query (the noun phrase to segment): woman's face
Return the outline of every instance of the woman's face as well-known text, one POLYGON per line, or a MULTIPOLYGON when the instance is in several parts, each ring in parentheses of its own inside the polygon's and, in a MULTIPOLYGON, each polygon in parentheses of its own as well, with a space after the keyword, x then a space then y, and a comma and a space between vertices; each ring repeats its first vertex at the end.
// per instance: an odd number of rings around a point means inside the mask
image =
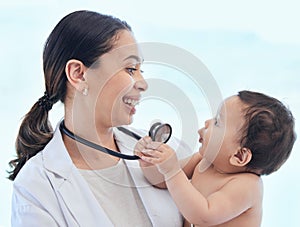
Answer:
POLYGON ((97 66, 93 67, 90 67, 87 73, 89 92, 89 109, 94 112, 89 114, 95 118, 95 125, 99 127, 109 127, 129 124, 132 122, 132 118, 136 111, 135 105, 138 104, 141 96, 141 92, 147 90, 147 84, 141 73, 141 64, 143 60, 138 48, 136 41, 130 32, 125 30, 118 33, 115 42, 114 49, 100 57, 97 66))

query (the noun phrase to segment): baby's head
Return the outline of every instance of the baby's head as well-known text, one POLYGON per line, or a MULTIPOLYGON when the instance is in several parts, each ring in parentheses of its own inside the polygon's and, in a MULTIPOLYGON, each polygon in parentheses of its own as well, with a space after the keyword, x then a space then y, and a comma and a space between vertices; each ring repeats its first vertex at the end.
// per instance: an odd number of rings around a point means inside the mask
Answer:
POLYGON ((248 91, 239 91, 238 96, 245 106, 243 110, 245 118, 245 123, 241 130, 241 146, 250 149, 253 156, 245 168, 249 171, 257 173, 261 175, 267 175, 279 169, 288 158, 291 152, 293 146, 296 139, 296 135, 294 129, 294 119, 291 112, 278 100, 260 93, 248 91))

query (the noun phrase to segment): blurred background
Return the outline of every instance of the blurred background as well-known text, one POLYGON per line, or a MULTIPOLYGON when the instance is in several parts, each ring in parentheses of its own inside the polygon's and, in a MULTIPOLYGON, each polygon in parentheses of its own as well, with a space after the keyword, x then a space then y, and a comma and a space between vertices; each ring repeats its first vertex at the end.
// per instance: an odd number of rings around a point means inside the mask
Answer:
MULTIPOLYGON (((42 1, 34 0, 23 1, 19 0, 0 0, 0 63, 1 67, 0 98, 1 107, 0 124, 0 227, 10 227, 10 218, 12 183, 7 179, 8 162, 15 157, 14 143, 22 118, 36 101, 43 95, 44 89, 42 66, 42 56, 43 46, 51 31, 61 18, 72 11, 85 9, 113 15, 127 21, 131 26, 138 42, 157 42, 169 44, 179 47, 192 54, 204 64, 213 76, 223 97, 228 97, 244 89, 259 91, 275 97, 288 105, 296 119, 296 132, 299 132, 300 106, 300 43, 299 14, 300 2, 295 0, 263 1, 241 1, 235 0, 219 1, 215 0, 207 1, 195 0, 185 1, 155 0, 142 2, 137 0, 117 1, 92 1, 68 0, 62 1, 46 0, 42 1)), ((264 184, 264 204, 263 227, 300 226, 299 213, 300 208, 299 155, 300 143, 298 139, 289 159, 279 171, 263 178, 264 184)), ((195 120, 196 129, 204 126, 204 120, 211 117, 211 109, 203 91, 185 74, 173 67, 145 64, 144 69, 146 79, 161 78, 178 87, 190 100, 197 116, 195 120)), ((157 99, 146 99, 138 105, 133 127, 148 129, 154 118, 173 124, 175 135, 181 136, 182 126, 186 120, 181 118, 179 106, 157 99)), ((51 121, 54 128, 63 115, 62 104, 56 104, 51 112, 51 121)), ((196 132, 189 132, 197 137, 196 132)))

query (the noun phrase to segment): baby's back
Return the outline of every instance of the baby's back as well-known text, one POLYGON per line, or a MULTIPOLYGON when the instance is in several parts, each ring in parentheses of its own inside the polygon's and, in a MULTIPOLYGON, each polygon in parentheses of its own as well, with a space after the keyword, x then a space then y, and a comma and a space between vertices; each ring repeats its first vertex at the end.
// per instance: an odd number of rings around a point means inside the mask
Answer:
MULTIPOLYGON (((195 169, 191 182, 198 191, 207 199, 210 210, 207 215, 207 222, 197 225, 203 227, 209 226, 236 227, 234 226, 253 227, 260 226, 262 215, 262 206, 263 186, 260 177, 251 173, 235 173, 227 174, 216 171, 212 166, 202 173, 200 173, 197 166, 195 169)), ((186 219, 184 226, 193 226, 186 219)))

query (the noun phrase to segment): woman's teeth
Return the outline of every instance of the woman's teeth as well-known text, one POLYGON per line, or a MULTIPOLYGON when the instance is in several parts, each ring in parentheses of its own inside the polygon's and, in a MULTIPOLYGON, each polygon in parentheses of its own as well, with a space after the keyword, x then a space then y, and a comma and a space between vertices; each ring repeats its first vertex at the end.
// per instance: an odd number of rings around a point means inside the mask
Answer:
POLYGON ((136 100, 128 98, 124 98, 124 100, 123 100, 125 104, 127 104, 133 106, 137 105, 138 104, 138 100, 136 100))

